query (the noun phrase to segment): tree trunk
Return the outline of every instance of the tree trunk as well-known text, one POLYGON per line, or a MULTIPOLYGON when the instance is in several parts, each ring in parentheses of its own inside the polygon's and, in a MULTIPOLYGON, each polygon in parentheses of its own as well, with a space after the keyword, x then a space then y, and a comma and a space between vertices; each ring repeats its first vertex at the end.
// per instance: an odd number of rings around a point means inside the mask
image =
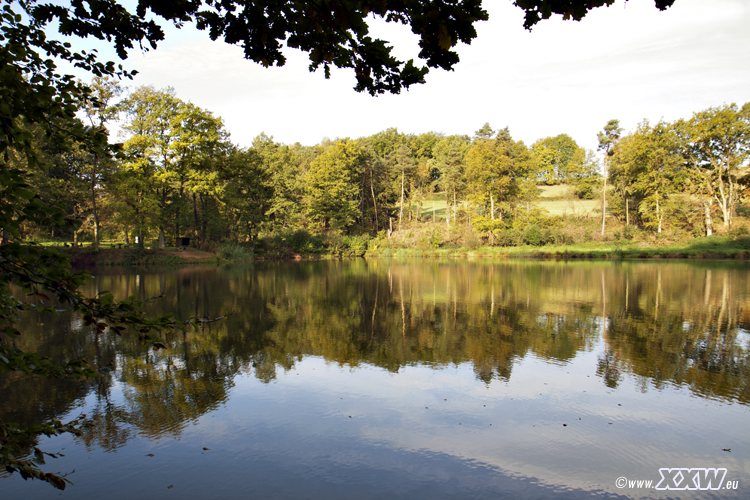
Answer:
POLYGON ((607 160, 605 157, 604 168, 603 184, 602 195, 602 225, 601 234, 603 237, 605 233, 606 215, 606 198, 607 176, 607 160))
MULTIPOLYGON (((494 223, 495 219, 495 207, 494 196, 490 191, 491 211, 490 209, 491 215, 491 219, 493 223, 494 223)), ((494 224, 491 226, 490 233, 490 245, 494 245, 494 224)))
POLYGON ((93 243, 94 251, 99 251, 99 223, 98 212, 96 202, 95 190, 96 180, 96 174, 98 163, 98 155, 94 153, 93 161, 91 179, 91 195, 92 207, 94 226, 94 241, 93 243))
POLYGON ((629 200, 626 196, 626 226, 629 226, 629 200))
POLYGON ((399 230, 401 230, 402 218, 403 214, 404 198, 405 185, 404 187, 405 177, 405 170, 406 169, 402 170, 401 191, 400 211, 399 212, 399 230))
POLYGON ((371 192, 373 200, 373 204, 375 212, 375 224, 376 232, 380 231, 379 230, 379 224, 377 206, 376 202, 376 198, 374 190, 372 174, 372 169, 370 169, 370 182, 371 192))
POLYGON ((450 195, 448 189, 446 189, 446 225, 449 230, 450 227, 450 195))
POLYGON ((182 205, 184 194, 184 182, 181 178, 180 183, 180 202, 176 204, 175 227, 175 238, 181 237, 180 224, 181 207, 182 205))
POLYGON ((201 198, 201 249, 206 249, 207 220, 207 198, 201 195, 200 200, 201 198))
POLYGON ((705 222, 706 228, 706 236, 712 236, 713 231, 710 210, 711 200, 705 200, 704 203, 705 222))
MULTIPOLYGON (((199 233, 199 225, 198 216, 197 201, 197 197, 196 193, 193 193, 193 214, 194 218, 193 233, 194 236, 197 240, 199 233)), ((195 246, 199 246, 198 244, 195 246)))
POLYGON ((728 228, 729 224, 729 205, 727 196, 724 189, 724 184, 722 178, 719 181, 719 189, 721 198, 717 200, 722 211, 723 223, 724 229, 728 228))
POLYGON ((158 247, 160 249, 164 249, 165 247, 165 235, 164 228, 160 226, 159 228, 158 247))
POLYGON ((656 194, 656 211, 658 223, 658 228, 657 232, 660 234, 662 231, 662 216, 660 211, 659 198, 659 194, 657 189, 656 194))
POLYGON ((454 224, 457 218, 457 207, 456 192, 455 185, 454 183, 453 190, 453 212, 454 218, 453 216, 454 224))

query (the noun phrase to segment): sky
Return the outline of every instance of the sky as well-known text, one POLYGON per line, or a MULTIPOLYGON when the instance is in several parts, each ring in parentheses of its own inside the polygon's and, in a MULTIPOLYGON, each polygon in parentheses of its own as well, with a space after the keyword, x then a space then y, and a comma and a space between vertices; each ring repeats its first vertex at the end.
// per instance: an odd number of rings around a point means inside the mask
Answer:
MULTIPOLYGON (((397 95, 372 96, 354 91, 355 79, 352 70, 334 70, 328 81, 321 71, 310 73, 306 54, 288 48, 286 66, 267 68, 243 59, 241 48, 210 40, 207 34, 187 25, 179 30, 165 25, 166 39, 154 52, 133 51, 123 65, 139 72, 128 86, 152 85, 158 88, 173 86, 178 96, 222 117, 234 143, 247 148, 261 131, 284 144, 315 145, 325 138, 363 137, 393 127, 404 133, 472 134, 487 121, 495 130, 508 127, 513 138, 529 145, 541 138, 566 133, 585 148, 597 149, 597 134, 610 119, 618 119, 627 133, 645 119, 652 123, 690 117, 694 111, 734 103, 741 105, 750 99, 750 0, 676 0, 673 7, 660 13, 651 0, 617 0, 612 7, 594 9, 580 22, 564 21, 559 17, 542 21, 529 32, 523 28, 523 11, 507 0, 484 1, 491 19, 476 24, 478 36, 470 45, 458 45, 460 60, 453 71, 431 70, 425 82, 397 95)), ((403 59, 417 57, 417 38, 404 26, 373 22, 372 34, 393 42, 395 55, 403 59)), ((98 45, 104 56, 112 52, 98 45)))

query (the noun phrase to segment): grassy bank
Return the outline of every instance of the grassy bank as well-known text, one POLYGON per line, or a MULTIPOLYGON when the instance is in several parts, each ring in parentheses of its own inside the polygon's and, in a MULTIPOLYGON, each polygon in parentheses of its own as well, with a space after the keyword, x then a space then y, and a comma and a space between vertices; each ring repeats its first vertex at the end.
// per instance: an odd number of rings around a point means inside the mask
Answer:
POLYGON ((721 236, 695 239, 687 242, 651 245, 645 242, 633 242, 622 240, 606 242, 593 242, 564 245, 549 245, 538 247, 528 245, 507 247, 482 246, 476 247, 457 244, 447 244, 436 248, 402 247, 381 246, 367 251, 366 256, 373 257, 417 257, 488 258, 529 258, 552 259, 741 259, 750 260, 750 237, 746 236, 737 238, 721 236))
POLYGON ((142 266, 181 267, 186 265, 203 264, 216 264, 219 260, 216 254, 192 249, 181 250, 175 249, 146 249, 142 250, 123 248, 102 248, 98 251, 94 251, 92 247, 79 247, 75 248, 62 248, 61 251, 69 256, 70 264, 76 267, 115 266, 142 266))
POLYGON ((750 259, 750 235, 743 226, 721 235, 701 237, 677 233, 658 235, 628 231, 614 226, 602 237, 598 220, 580 219, 565 233, 542 232, 536 246, 524 241, 528 236, 521 232, 509 233, 503 241, 496 240, 494 245, 489 245, 467 226, 447 228, 444 224, 430 224, 420 223, 406 224, 390 236, 383 232, 374 238, 367 235, 354 236, 320 235, 301 230, 258 240, 252 248, 246 244, 228 243, 217 246, 216 253, 191 249, 140 250, 129 248, 103 247, 96 253, 90 246, 60 249, 70 256, 71 264, 78 267, 111 266, 144 266, 177 267, 195 264, 213 265, 223 262, 236 262, 256 260, 316 260, 361 257, 454 258, 527 258, 552 259, 750 259))

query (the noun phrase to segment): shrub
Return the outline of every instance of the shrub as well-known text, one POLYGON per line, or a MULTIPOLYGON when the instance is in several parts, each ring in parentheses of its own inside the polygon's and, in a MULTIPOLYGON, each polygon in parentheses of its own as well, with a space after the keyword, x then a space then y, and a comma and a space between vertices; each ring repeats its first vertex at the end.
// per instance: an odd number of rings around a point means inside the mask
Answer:
POLYGON ((523 237, 520 231, 516 229, 510 229, 506 230, 498 230, 494 232, 495 240, 495 244, 498 246, 505 247, 520 246, 523 242, 523 237))
POLYGON ((728 235, 733 238, 736 239, 742 236, 747 236, 750 232, 746 226, 736 226, 729 231, 728 235))
POLYGON ((526 229, 524 236, 524 241, 530 245, 535 246, 539 246, 543 244, 542 235, 540 228, 537 224, 530 224, 526 229))
POLYGON ((233 262, 252 260, 254 256, 253 251, 243 245, 232 243, 226 243, 219 246, 217 250, 217 254, 221 259, 233 262))
POLYGON ((299 229, 287 236, 286 240, 288 245, 290 246, 292 250, 298 253, 306 251, 310 240, 311 236, 309 232, 303 229, 299 229))
POLYGON ((364 234, 356 236, 345 237, 344 240, 348 247, 349 253, 351 255, 357 256, 361 256, 365 254, 368 248, 368 245, 371 238, 368 234, 364 234))

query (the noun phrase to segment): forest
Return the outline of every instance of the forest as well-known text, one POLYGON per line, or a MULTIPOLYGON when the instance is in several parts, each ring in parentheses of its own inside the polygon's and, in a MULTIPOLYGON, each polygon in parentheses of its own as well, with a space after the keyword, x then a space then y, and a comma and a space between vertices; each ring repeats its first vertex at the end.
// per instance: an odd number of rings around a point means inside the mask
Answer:
POLYGON ((677 238, 704 236, 732 229, 747 190, 750 143, 750 103, 725 105, 696 112, 688 119, 652 124, 645 120, 626 134, 617 120, 610 120, 598 135, 599 151, 584 150, 567 134, 541 138, 530 145, 514 140, 508 127, 495 130, 487 122, 472 134, 447 136, 437 132, 406 134, 393 127, 367 137, 326 139, 313 146, 279 144, 263 133, 254 138, 249 149, 237 146, 219 116, 179 98, 172 88, 158 89, 148 86, 129 89, 117 80, 97 77, 88 86, 93 90, 77 117, 80 126, 105 134, 118 129, 104 153, 71 138, 67 144, 49 142, 32 126, 28 127, 43 168, 27 172, 32 186, 45 203, 63 208, 66 218, 79 222, 68 229, 31 223, 22 226, 23 235, 39 240, 91 245, 97 250, 102 241, 139 247, 173 248, 177 238, 188 238, 192 247, 213 251, 226 245, 261 251, 275 240, 303 253, 324 253, 339 244, 363 254, 369 241, 397 239, 406 232, 428 228, 422 244, 437 246, 452 242, 486 246, 566 244, 607 237, 607 223, 617 236, 632 239, 637 232, 642 238, 667 233, 677 238), (581 225, 580 216, 549 213, 540 201, 543 186, 563 186, 569 199, 594 200, 602 229, 575 236, 570 227, 581 225))

